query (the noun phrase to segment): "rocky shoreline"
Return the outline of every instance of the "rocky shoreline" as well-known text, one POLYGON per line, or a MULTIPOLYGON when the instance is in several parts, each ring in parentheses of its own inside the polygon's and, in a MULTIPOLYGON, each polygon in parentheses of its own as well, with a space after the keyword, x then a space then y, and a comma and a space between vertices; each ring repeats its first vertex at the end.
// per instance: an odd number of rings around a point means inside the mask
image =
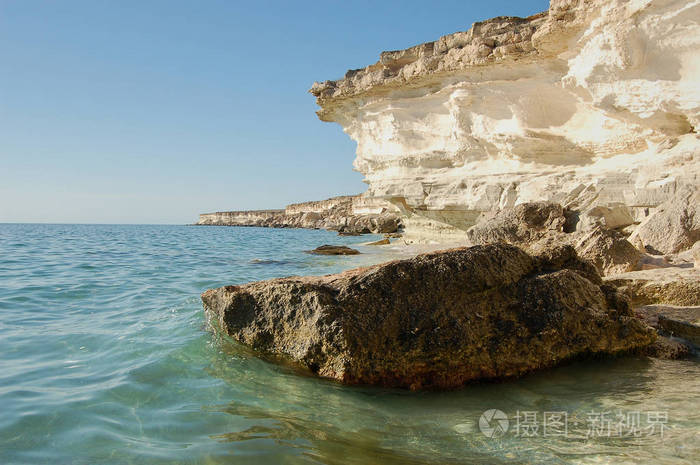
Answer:
POLYGON ((515 377, 531 371, 554 366, 577 355, 614 354, 644 348, 656 340, 656 332, 633 314, 628 300, 613 287, 604 284, 592 264, 578 259, 571 246, 559 247, 533 257, 515 246, 500 244, 448 250, 323 277, 295 277, 221 288, 204 292, 202 299, 209 316, 226 334, 261 352, 287 356, 317 374, 351 384, 368 384, 415 389, 450 389, 474 380, 515 377))
POLYGON ((433 252, 370 267, 322 277, 293 277, 205 291, 201 298, 212 327, 263 353, 284 356, 318 375, 350 384, 372 384, 413 389, 450 389, 475 380, 508 378, 556 365, 572 358, 633 352, 660 358, 682 358, 694 352, 700 332, 700 275, 691 250, 659 257, 636 248, 622 231, 607 228, 600 221, 580 232, 571 227, 571 213, 557 204, 536 201, 489 215, 470 229, 467 247, 433 252))
POLYGON ((551 0, 549 11, 526 18, 500 17, 474 24, 472 28, 409 49, 381 53, 378 63, 348 72, 342 79, 314 84, 310 91, 316 97, 321 121, 337 122, 358 145, 355 165, 370 185, 365 194, 289 206, 285 210, 204 214, 198 224, 219 224, 322 228, 349 234, 402 232, 406 244, 457 244, 461 247, 322 277, 292 277, 209 290, 201 298, 213 327, 263 353, 282 355, 318 375, 350 384, 372 384, 413 389, 452 389, 474 380, 515 377, 578 357, 629 353, 674 359, 696 352, 700 333, 700 182, 700 101, 697 70, 684 64, 700 62, 700 23, 697 9, 672 2, 579 1, 551 0))

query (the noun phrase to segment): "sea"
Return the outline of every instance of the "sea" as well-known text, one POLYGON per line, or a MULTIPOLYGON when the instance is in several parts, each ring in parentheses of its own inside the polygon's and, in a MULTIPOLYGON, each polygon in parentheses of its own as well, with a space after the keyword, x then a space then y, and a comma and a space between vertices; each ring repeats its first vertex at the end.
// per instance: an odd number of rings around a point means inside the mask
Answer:
POLYGON ((384 261, 407 254, 403 246, 375 247, 361 245, 380 236, 339 237, 333 232, 316 230, 148 225, 90 225, 0 224, 0 464, 386 464, 390 465, 457 464, 700 464, 700 361, 697 357, 676 361, 626 357, 579 361, 509 382, 472 384, 450 392, 414 392, 374 387, 352 387, 313 377, 293 366, 269 363, 245 347, 208 329, 199 294, 209 288, 292 275, 321 275, 384 261), (303 252, 323 244, 351 245, 364 253, 354 256, 314 256, 303 252))

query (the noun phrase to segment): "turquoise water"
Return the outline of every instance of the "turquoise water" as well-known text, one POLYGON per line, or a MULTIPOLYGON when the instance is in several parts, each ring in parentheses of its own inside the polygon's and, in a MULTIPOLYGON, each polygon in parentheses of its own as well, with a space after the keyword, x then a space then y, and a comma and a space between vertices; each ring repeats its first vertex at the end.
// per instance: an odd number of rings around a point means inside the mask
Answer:
POLYGON ((419 393, 371 388, 346 387, 260 360, 245 348, 207 332, 199 294, 207 288, 293 274, 324 274, 388 259, 378 248, 361 248, 366 254, 348 257, 317 257, 300 252, 325 243, 355 244, 372 238, 340 237, 325 231, 211 227, 78 225, 0 225, 0 463, 117 464, 195 463, 200 464, 434 464, 485 463, 698 463, 700 456, 700 360, 663 361, 634 358, 580 362, 508 383, 473 385, 451 393, 419 393), (479 428, 479 417, 488 409, 500 409, 508 419, 506 433, 487 429, 496 423, 486 422, 488 437, 479 428), (551 421, 547 436, 543 432, 545 412, 566 412, 566 434, 551 421), (607 418, 635 417, 640 414, 640 429, 630 421, 606 435, 607 418))

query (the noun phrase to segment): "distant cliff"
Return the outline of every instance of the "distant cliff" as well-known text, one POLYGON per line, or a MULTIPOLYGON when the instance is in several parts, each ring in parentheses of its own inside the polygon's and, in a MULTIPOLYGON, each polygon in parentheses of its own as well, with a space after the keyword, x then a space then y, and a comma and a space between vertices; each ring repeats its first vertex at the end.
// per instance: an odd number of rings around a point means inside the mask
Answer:
POLYGON ((198 225, 239 226, 249 226, 283 228, 327 229, 350 233, 389 233, 396 232, 401 226, 400 220, 396 213, 397 209, 389 203, 379 200, 368 199, 360 195, 335 197, 324 200, 290 204, 283 210, 267 210, 231 211, 200 214, 198 225))

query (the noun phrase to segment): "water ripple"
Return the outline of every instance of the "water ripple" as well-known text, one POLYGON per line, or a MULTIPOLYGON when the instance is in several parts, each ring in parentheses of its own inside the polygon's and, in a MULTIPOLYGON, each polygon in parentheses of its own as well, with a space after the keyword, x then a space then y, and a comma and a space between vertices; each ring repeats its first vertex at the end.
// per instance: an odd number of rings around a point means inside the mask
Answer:
POLYGON ((470 386, 457 392, 420 394, 382 389, 347 387, 310 377, 296 368, 268 363, 234 342, 206 333, 199 294, 207 288, 290 275, 325 274, 385 260, 382 249, 358 246, 368 238, 337 237, 333 232, 215 227, 72 225, 0 225, 0 463, 135 463, 378 464, 537 463, 698 463, 700 417, 698 413, 700 364, 697 360, 670 362, 632 358, 578 363, 510 383, 470 386), (475 424, 486 408, 498 408, 511 415, 520 410, 565 410, 583 418, 589 410, 664 410, 669 416, 667 436, 636 439, 586 438, 585 425, 573 428, 568 438, 486 438, 475 424), (302 253, 326 242, 358 247, 366 254, 346 257, 316 257, 302 253))

